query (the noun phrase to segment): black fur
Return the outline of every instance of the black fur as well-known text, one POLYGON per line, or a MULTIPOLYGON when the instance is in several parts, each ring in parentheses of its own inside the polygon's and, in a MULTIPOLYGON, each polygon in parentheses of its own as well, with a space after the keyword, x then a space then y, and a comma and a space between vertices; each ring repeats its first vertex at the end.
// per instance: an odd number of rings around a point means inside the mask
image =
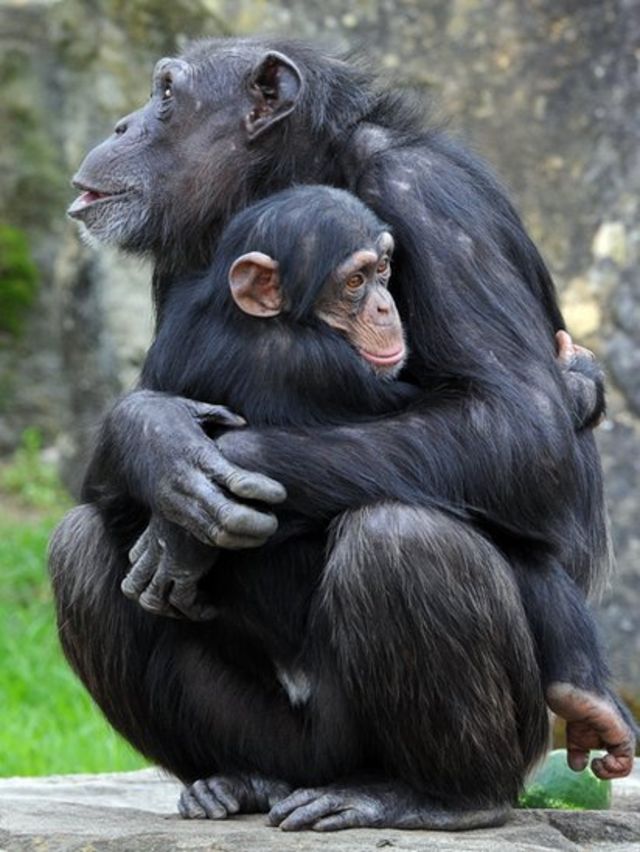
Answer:
MULTIPOLYGON (((355 773, 383 774, 386 786, 369 787, 363 812, 354 788, 332 794, 345 818, 326 827, 369 824, 453 829, 501 820, 545 742, 544 687, 549 676, 605 693, 607 674, 583 599, 603 582, 609 560, 600 466, 591 432, 581 427, 599 412, 582 410, 577 435, 571 394, 554 357, 554 332, 563 325, 549 273, 500 186, 485 166, 438 130, 424 130, 421 117, 397 94, 378 91, 368 72, 296 42, 258 39, 201 42, 186 51, 190 80, 202 103, 201 120, 217 121, 204 149, 196 144, 192 111, 183 130, 167 117, 157 123, 158 98, 126 120, 120 132, 89 155, 80 174, 86 184, 109 171, 125 186, 130 174, 150 169, 154 203, 132 211, 116 235, 125 248, 154 254, 158 337, 145 372, 146 385, 226 401, 269 426, 227 432, 209 446, 198 433, 186 402, 140 390, 122 399, 107 419, 86 480, 85 499, 91 504, 123 494, 118 525, 90 505, 74 510, 55 533, 51 558, 62 642, 68 657, 111 722, 140 750, 187 781, 221 772, 253 773, 293 784, 324 784, 355 773), (353 410, 368 402, 368 384, 347 380, 354 404, 328 391, 327 413, 297 403, 306 374, 322 381, 326 369, 343 370, 346 345, 333 334, 331 350, 317 355, 317 367, 286 363, 287 392, 272 375, 274 398, 261 394, 260 371, 238 373, 232 353, 219 350, 220 339, 206 339, 209 307, 227 311, 214 287, 203 298, 200 274, 210 266, 224 225, 236 210, 295 183, 324 183, 350 189, 391 227, 397 242, 392 289, 407 329, 412 356, 402 378, 420 390, 420 399, 405 411, 363 423, 353 410), (282 516, 304 518, 305 530, 278 543, 279 584, 261 582, 251 552, 225 553, 214 594, 254 596, 233 620, 191 625, 151 616, 123 597, 118 586, 128 567, 126 550, 147 514, 190 494, 196 471, 210 470, 218 450, 248 470, 260 471, 284 483, 289 494, 282 516), (243 119, 254 106, 256 63, 273 50, 287 55, 301 73, 299 99, 293 112, 253 142, 243 138, 243 119), (276 674, 279 663, 312 679, 311 697, 304 707, 292 706, 276 674), (281 631, 266 642, 251 619, 268 600, 281 631), (299 601, 300 575, 322 579, 311 600, 299 601), (171 162, 164 134, 186 142, 171 162), (193 346, 186 371, 180 357, 184 338, 193 346), (202 323, 183 326, 191 311, 204 311, 202 323), (324 531, 332 530, 328 564, 324 567, 324 531)), ((305 333, 291 344, 312 356, 305 333)), ((310 817, 297 815, 289 827, 311 826, 310 817)), ((338 241, 334 226, 318 236, 338 241)))

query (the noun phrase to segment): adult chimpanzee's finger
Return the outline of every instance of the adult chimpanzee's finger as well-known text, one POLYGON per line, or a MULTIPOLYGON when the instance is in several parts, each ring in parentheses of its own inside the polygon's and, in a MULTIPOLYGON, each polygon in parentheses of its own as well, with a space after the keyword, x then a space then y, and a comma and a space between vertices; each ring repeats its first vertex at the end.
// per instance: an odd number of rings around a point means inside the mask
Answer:
POLYGON ((320 832, 328 832, 368 825, 364 815, 357 810, 352 808, 340 812, 323 818, 319 820, 312 825, 312 830, 320 832))
POLYGON ((120 588, 124 595, 129 599, 137 601, 151 580, 155 570, 155 565, 150 562, 136 563, 130 570, 122 581, 120 588))
POLYGON ((182 618, 183 614, 179 610, 173 609, 166 599, 167 595, 166 589, 170 587, 169 577, 164 562, 166 555, 155 536, 147 529, 130 552, 129 557, 137 557, 121 584, 121 589, 124 595, 130 599, 139 603, 144 609, 157 615, 163 615, 175 618, 182 618), (146 549, 142 549, 141 541, 146 545, 146 549))
POLYGON ((594 362, 596 358, 595 354, 589 349, 583 346, 574 343, 568 332, 562 330, 557 332, 555 336, 557 349, 557 359, 562 366, 574 366, 575 362, 581 359, 587 362, 594 362))
POLYGON ((133 563, 131 568, 121 583, 121 589, 125 596, 133 600, 137 601, 152 579, 157 568, 160 556, 160 551, 156 551, 155 547, 151 546, 144 550, 138 551, 139 556, 133 563))
POLYGON ((214 524, 229 535, 249 538, 258 538, 263 540, 273 535, 277 528, 277 520, 275 516, 269 513, 260 511, 245 505, 236 503, 223 494, 217 486, 210 482, 205 474, 198 477, 192 477, 190 484, 189 495, 192 500, 197 501, 202 512, 210 515, 214 524))
POLYGON ((228 461, 218 450, 207 453, 206 458, 201 461, 201 469, 216 482, 238 497, 273 504, 278 504, 286 500, 287 494, 285 488, 278 482, 265 475, 250 472, 239 467, 228 461))
POLYGON ((201 422, 213 423, 228 428, 247 426, 247 422, 243 417, 232 412, 224 406, 218 405, 214 405, 188 399, 187 404, 188 410, 201 422))
POLYGON ((268 538, 259 538, 247 536, 240 536, 232 534, 221 528, 213 527, 210 531, 210 536, 214 545, 221 548, 231 550, 236 550, 256 548, 265 544, 268 538))
POLYGON ((317 799, 325 793, 321 788, 302 788, 295 790, 272 807, 268 815, 268 820, 269 824, 274 826, 279 825, 290 815, 299 808, 303 807, 317 799))
POLYGON ((571 337, 565 330, 561 330, 556 333, 555 337, 557 349, 557 359, 561 365, 566 366, 570 363, 575 353, 575 347, 571 337))
MULTIPOLYGON (((266 542, 273 528, 273 521, 262 525, 257 530, 264 529, 268 530, 268 535, 239 535, 229 532, 221 526, 215 515, 210 512, 208 505, 201 500, 194 498, 190 498, 185 495, 179 501, 175 501, 170 505, 163 507, 164 514, 171 520, 186 530, 203 544, 216 546, 228 549, 237 549, 254 548, 260 546, 266 542)), ((256 511, 255 514, 268 519, 272 516, 265 515, 256 511)), ((237 505, 229 501, 232 508, 237 505)))
POLYGON ((178 803, 178 809, 181 816, 185 819, 206 819, 207 816, 204 809, 192 793, 190 788, 185 787, 181 792, 178 803))
POLYGON ((596 356, 594 352, 587 348, 578 344, 574 344, 574 357, 579 358, 583 358, 590 362, 597 361, 596 356))
POLYGON ((592 760, 591 767, 595 775, 601 779, 608 780, 625 777, 631 773, 634 761, 635 746, 635 742, 625 742, 619 746, 609 749, 609 753, 592 760))
POLYGON ((223 778, 212 777, 205 782, 212 793, 230 815, 240 812, 240 803, 232 788, 231 784, 223 778))
POLYGON ((285 831, 298 831, 310 827, 323 818, 334 814, 338 811, 339 805, 330 793, 326 793, 305 804, 298 807, 289 814, 280 824, 280 828, 285 831))
POLYGON ((227 811, 223 804, 219 801, 215 794, 211 791, 204 780, 197 780, 190 788, 193 796, 199 804, 204 810, 208 819, 223 819, 227 817, 227 811))
POLYGON ((174 581, 171 562, 163 558, 142 594, 138 597, 138 602, 142 608, 156 615, 163 615, 182 619, 182 614, 172 609, 169 599, 174 581))
POLYGON ((216 607, 197 602, 198 593, 197 584, 191 576, 185 574, 173 578, 174 582, 169 594, 168 603, 186 618, 193 621, 199 621, 212 620, 219 613, 216 607))
POLYGON ((567 746, 567 762, 569 767, 575 772, 582 772, 587 767, 589 760, 590 750, 576 747, 571 747, 567 746))
POLYGON ((143 553, 148 549, 150 541, 150 534, 149 527, 147 526, 142 534, 135 543, 129 552, 128 556, 130 564, 133 564, 139 560, 143 553))

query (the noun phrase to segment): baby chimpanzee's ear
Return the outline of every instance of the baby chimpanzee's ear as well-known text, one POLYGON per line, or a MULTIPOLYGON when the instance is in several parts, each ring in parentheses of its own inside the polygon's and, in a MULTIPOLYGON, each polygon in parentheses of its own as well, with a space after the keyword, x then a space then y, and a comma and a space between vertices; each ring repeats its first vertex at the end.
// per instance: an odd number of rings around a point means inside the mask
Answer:
POLYGON ((267 255, 260 252, 249 252, 236 259, 231 267, 229 274, 229 283, 232 297, 240 309, 250 315, 260 317, 272 317, 281 313, 283 300, 280 286, 277 261, 267 255))

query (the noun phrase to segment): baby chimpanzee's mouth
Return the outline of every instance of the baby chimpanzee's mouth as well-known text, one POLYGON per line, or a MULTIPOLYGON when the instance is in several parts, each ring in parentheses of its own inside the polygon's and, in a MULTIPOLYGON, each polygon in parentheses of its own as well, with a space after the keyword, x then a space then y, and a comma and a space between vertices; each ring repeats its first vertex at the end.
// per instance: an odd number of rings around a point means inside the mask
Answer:
POLYGON ((393 350, 376 353, 372 353, 363 349, 359 350, 364 358, 376 366, 392 366, 400 362, 405 357, 405 346, 403 345, 393 350))

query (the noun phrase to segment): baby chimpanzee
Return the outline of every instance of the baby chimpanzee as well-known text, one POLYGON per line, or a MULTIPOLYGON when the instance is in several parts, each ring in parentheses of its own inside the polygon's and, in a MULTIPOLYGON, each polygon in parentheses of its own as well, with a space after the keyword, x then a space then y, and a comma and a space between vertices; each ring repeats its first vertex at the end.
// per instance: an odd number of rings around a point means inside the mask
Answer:
MULTIPOLYGON (((413 386, 393 380, 406 362, 407 349, 401 320, 388 286, 394 241, 388 230, 357 198, 341 190, 322 186, 309 186, 284 191, 258 203, 236 216, 225 231, 213 267, 200 278, 173 288, 163 309, 161 329, 143 367, 143 386, 227 406, 255 425, 306 426, 353 421, 405 408, 417 392, 413 386)), ((154 515, 147 533, 132 553, 133 567, 121 585, 124 593, 150 611, 199 619, 213 617, 217 609, 196 603, 197 585, 213 564, 218 551, 197 541, 181 528, 154 515), (150 535, 156 539, 161 550, 160 567, 147 548, 150 535)))

